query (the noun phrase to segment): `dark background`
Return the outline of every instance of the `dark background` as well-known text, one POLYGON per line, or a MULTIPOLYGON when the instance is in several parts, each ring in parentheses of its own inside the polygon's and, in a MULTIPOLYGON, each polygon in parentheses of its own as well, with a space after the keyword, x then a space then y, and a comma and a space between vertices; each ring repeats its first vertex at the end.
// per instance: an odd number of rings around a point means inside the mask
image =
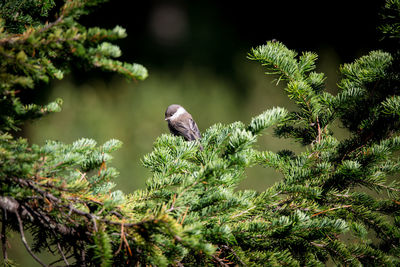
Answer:
POLYGON ((268 40, 276 39, 296 51, 318 51, 325 48, 333 49, 342 62, 348 62, 372 49, 378 48, 380 36, 376 28, 379 21, 379 13, 385 1, 350 1, 346 0, 328 1, 215 1, 211 0, 195 1, 163 1, 159 0, 131 1, 113 0, 95 9, 93 13, 82 18, 82 24, 89 26, 98 26, 109 28, 115 25, 120 25, 128 30, 128 38, 118 42, 123 52, 122 60, 140 62, 150 69, 155 68, 175 70, 188 62, 197 66, 205 66, 211 71, 232 77, 234 73, 232 60, 239 53, 246 55, 250 48, 264 43, 268 40))
MULTIPOLYGON (((343 0, 333 1, 214 1, 210 0, 198 1, 163 1, 159 0, 131 1, 114 0, 95 8, 91 14, 83 17, 81 21, 84 25, 108 28, 119 25, 127 29, 128 37, 118 42, 123 52, 122 60, 143 63, 150 71, 154 68, 170 70, 179 70, 183 64, 192 64, 196 66, 203 66, 213 72, 233 79, 237 78, 232 62, 238 54, 246 55, 251 48, 264 43, 268 40, 277 39, 295 51, 319 51, 326 48, 333 49, 342 62, 348 62, 372 49, 379 48, 380 35, 376 29, 379 22, 379 13, 385 1, 348 1, 343 0)), ((75 76, 79 80, 98 75, 78 72, 75 76)))

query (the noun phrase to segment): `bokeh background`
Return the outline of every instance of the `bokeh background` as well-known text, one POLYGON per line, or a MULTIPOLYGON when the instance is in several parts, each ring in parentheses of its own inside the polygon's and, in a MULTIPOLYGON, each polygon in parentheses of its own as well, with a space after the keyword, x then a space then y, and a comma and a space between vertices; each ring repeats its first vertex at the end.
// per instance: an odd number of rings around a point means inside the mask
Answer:
MULTIPOLYGON (((49 139, 70 143, 82 137, 93 138, 100 144, 112 138, 120 139, 125 145, 114 154, 112 165, 121 172, 115 187, 127 194, 138 188, 144 188, 146 179, 152 175, 142 165, 140 159, 152 150, 152 144, 158 136, 169 131, 163 116, 167 106, 174 103, 183 105, 193 116, 202 131, 219 122, 226 124, 236 121, 250 122, 251 118, 274 106, 285 107, 290 110, 295 108, 285 95, 282 83, 277 85, 273 78, 265 75, 262 67, 246 58, 251 48, 264 44, 267 40, 276 39, 298 52, 313 51, 319 54, 317 71, 326 73, 326 83, 328 92, 336 93, 339 76, 339 66, 381 46, 379 33, 376 29, 379 21, 379 13, 384 1, 350 1, 346 0, 326 1, 216 1, 210 0, 194 1, 171 1, 163 0, 130 1, 114 0, 99 7, 81 20, 84 25, 112 28, 117 24, 127 29, 128 37, 117 42, 122 51, 121 61, 141 63, 149 70, 149 76, 145 81, 131 82, 120 76, 95 70, 75 69, 61 81, 54 81, 42 89, 40 94, 34 96, 41 104, 60 97, 64 100, 63 111, 31 123, 24 128, 24 134, 33 143, 42 144, 49 139)), ((247 177, 240 185, 241 189, 263 190, 282 177, 272 170, 255 167, 248 170, 247 177)), ((305 149, 292 141, 276 139, 270 130, 260 138, 257 147, 274 151, 289 149, 299 152, 305 149)), ((36 266, 25 252, 17 249, 13 251, 15 259, 20 257, 21 266, 36 266)), ((338 126, 335 131, 341 136, 345 136, 346 132, 338 126)))
MULTIPOLYGON (((125 144, 114 155, 113 165, 121 172, 116 187, 126 193, 143 187, 150 174, 141 164, 140 159, 147 153, 151 152, 153 142, 160 134, 168 132, 167 125, 163 118, 166 107, 174 103, 183 105, 193 116, 202 131, 217 122, 228 123, 240 120, 246 123, 266 109, 277 106, 293 109, 293 105, 287 98, 283 90, 283 82, 277 86, 272 77, 265 75, 262 67, 246 58, 251 48, 263 44, 268 40, 276 39, 298 52, 313 51, 319 54, 318 71, 324 72, 327 77, 326 83, 329 91, 335 93, 339 65, 351 61, 373 49, 379 48, 377 27, 379 18, 378 12, 384 1, 293 1, 289 3, 285 1, 162 1, 158 0, 132 1, 113 0, 101 6, 82 19, 83 25, 110 28, 119 25, 127 29, 128 37, 118 42, 123 54, 121 60, 140 63, 149 69, 149 77, 145 81, 130 82, 118 75, 91 70, 76 69, 63 80, 52 82, 38 100, 45 102, 60 97, 64 100, 63 111, 32 123, 25 128, 25 135, 34 143, 42 144, 49 139, 70 143, 82 137, 92 138, 101 143, 115 137, 125 144)), ((255 168, 250 170, 241 187, 262 190, 280 177, 271 170, 255 168)), ((258 146, 275 151, 286 149, 301 151, 301 147, 288 140, 277 140, 269 132, 258 141, 258 146)))

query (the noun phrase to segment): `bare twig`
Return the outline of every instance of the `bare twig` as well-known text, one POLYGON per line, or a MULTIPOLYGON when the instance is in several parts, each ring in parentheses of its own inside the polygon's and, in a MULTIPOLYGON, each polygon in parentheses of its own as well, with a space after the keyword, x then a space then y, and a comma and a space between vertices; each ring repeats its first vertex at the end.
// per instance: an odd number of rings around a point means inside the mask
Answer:
POLYGON ((318 136, 317 138, 319 144, 321 141, 321 133, 322 135, 319 119, 317 115, 316 119, 318 132, 318 136))
POLYGON ((64 17, 65 16, 61 15, 57 18, 57 20, 51 23, 46 24, 46 25, 37 32, 41 33, 44 32, 48 30, 54 26, 55 26, 63 21, 64 17))
POLYGON ((113 254, 116 255, 121 251, 123 242, 124 230, 124 224, 121 225, 121 226, 120 241, 121 239, 120 244, 118 250, 113 254))
MULTIPOLYGON (((58 259, 50 263, 49 266, 53 266, 55 264, 64 260, 65 259, 60 258, 62 259, 58 259)), ((72 254, 68 256, 65 258, 67 259, 71 258, 75 255, 72 254)), ((68 266, 70 266, 69 264, 68 266)))
POLYGON ((26 249, 29 253, 39 264, 43 266, 48 266, 45 264, 33 253, 26 240, 24 233, 22 221, 18 212, 15 213, 15 214, 17 218, 19 226, 19 228, 21 239, 26 249))
POLYGON ((391 187, 383 184, 378 183, 374 183, 374 184, 384 188, 387 190, 396 191, 396 192, 400 192, 400 189, 391 187))
POLYGON ((249 212, 251 210, 257 207, 255 206, 251 207, 250 208, 239 213, 232 216, 231 219, 233 219, 237 217, 239 217, 244 214, 249 212))
POLYGON ((241 266, 247 266, 235 252, 232 248, 226 245, 222 245, 221 248, 222 248, 229 251, 236 259, 238 262, 240 267, 241 266))
POLYGON ((67 259, 64 254, 60 245, 58 241, 57 244, 57 246, 60 253, 61 254, 64 261, 67 266, 70 266, 68 261, 67 260, 67 259))
POLYGON ((314 217, 327 212, 339 209, 352 207, 352 205, 343 205, 343 206, 332 208, 316 213, 310 216, 313 217, 314 217))
POLYGON ((98 232, 98 229, 96 219, 94 215, 92 218, 93 225, 94 227, 94 231, 97 232, 98 232))
POLYGON ((7 244, 6 227, 7 215, 7 211, 3 209, 2 212, 2 228, 1 235, 2 249, 4 261, 5 263, 8 259, 7 250, 7 244))
POLYGON ((321 248, 323 248, 327 246, 325 244, 321 244, 317 243, 311 241, 310 243, 314 246, 321 248))
POLYGON ((82 263, 81 261, 82 266, 86 266, 86 254, 84 249, 82 247, 81 251, 82 251, 81 255, 81 259, 82 263))
POLYGON ((183 223, 186 217, 187 213, 189 209, 189 208, 188 206, 184 214, 183 215, 182 219, 180 223, 182 226, 183 224, 183 223))
POLYGON ((173 199, 171 205, 171 207, 167 210, 166 211, 167 213, 172 211, 176 208, 174 206, 176 199, 176 194, 174 194, 173 199))
POLYGON ((125 244, 130 256, 132 256, 133 255, 128 242, 126 238, 125 234, 120 238, 122 238, 125 244))
POLYGON ((229 265, 224 262, 223 259, 221 259, 215 255, 212 256, 212 257, 215 261, 219 263, 219 265, 225 267, 229 267, 229 265))
POLYGON ((271 196, 271 198, 272 198, 282 193, 282 191, 280 191, 271 196))

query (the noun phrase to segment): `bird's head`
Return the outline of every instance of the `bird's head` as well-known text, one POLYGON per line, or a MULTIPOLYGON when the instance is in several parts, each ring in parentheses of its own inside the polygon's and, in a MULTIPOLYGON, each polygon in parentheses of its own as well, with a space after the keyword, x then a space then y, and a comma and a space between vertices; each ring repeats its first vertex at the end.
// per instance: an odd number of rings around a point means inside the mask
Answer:
POLYGON ((187 112, 182 106, 175 104, 169 105, 165 112, 165 119, 166 121, 173 120, 177 119, 179 116, 187 112))

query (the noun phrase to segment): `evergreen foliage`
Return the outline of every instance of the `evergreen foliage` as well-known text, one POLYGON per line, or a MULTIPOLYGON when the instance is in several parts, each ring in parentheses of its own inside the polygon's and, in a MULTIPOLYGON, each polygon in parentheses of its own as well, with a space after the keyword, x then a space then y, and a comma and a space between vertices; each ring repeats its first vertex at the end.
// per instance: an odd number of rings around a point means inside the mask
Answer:
MULTIPOLYGON (((288 96, 295 102, 298 108, 290 112, 283 108, 270 109, 253 118, 248 125, 238 122, 227 125, 217 124, 204 131, 201 141, 204 151, 199 150, 199 144, 166 134, 156 139, 153 151, 144 157, 142 163, 153 172, 145 188, 126 195, 119 191, 112 191, 117 171, 108 164, 112 158, 111 153, 122 144, 115 139, 98 146, 94 140, 83 138, 71 144, 49 141, 43 146, 29 145, 26 139, 13 137, 13 132, 26 121, 61 109, 61 99, 44 106, 22 103, 18 96, 29 88, 35 89, 44 81, 61 77, 76 60, 83 66, 90 66, 118 72, 131 78, 142 79, 148 75, 141 65, 120 62, 114 59, 122 53, 111 41, 126 36, 121 26, 110 30, 95 28, 85 29, 76 19, 101 1, 66 0, 62 6, 50 1, 9 1, 0 5, 2 24, 0 34, 1 123, 0 128, 0 201, 2 229, 1 236, 5 265, 14 264, 7 256, 7 239, 10 231, 17 232, 31 256, 44 266, 49 264, 35 255, 39 251, 49 251, 59 256, 59 260, 50 265, 99 266, 146 265, 161 266, 235 266, 282 266, 323 266, 330 260, 341 265, 381 265, 396 266, 400 264, 400 185, 391 177, 400 171, 400 163, 396 153, 399 149, 400 83, 398 53, 375 51, 339 68, 342 75, 337 96, 325 91, 324 74, 315 72, 317 55, 308 51, 299 55, 278 41, 272 41, 251 50, 249 59, 260 62, 277 81, 285 83, 288 96), (271 167, 282 174, 284 178, 263 192, 237 190, 237 186, 245 177, 245 169, 255 165, 271 167), (287 150, 277 152, 257 150, 256 139, 269 127, 274 127, 276 136, 295 139, 307 147, 306 151, 298 154, 287 150), (337 119, 350 131, 350 137, 338 141, 331 128, 337 119), (34 242, 29 245, 25 238, 26 230, 34 235, 34 242), (45 21, 51 13, 57 18, 51 24, 45 21)), ((387 0, 388 14, 400 8, 400 1, 387 0)), ((386 36, 399 39, 399 32, 383 30, 386 36)))

